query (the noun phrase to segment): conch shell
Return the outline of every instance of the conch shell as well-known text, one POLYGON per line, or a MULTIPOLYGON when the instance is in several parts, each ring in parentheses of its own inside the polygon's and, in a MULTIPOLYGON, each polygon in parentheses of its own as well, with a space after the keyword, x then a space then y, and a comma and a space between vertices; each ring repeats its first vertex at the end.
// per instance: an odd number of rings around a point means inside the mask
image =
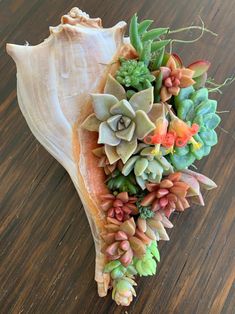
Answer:
POLYGON ((97 167, 97 159, 91 152, 97 145, 97 134, 82 129, 81 124, 92 111, 90 93, 102 93, 108 73, 113 73, 117 70, 119 56, 127 53, 131 54, 131 45, 125 44, 124 35, 126 22, 120 22, 111 28, 102 28, 101 19, 97 18, 93 19, 77 8, 73 8, 68 14, 62 17, 61 24, 56 27, 50 27, 50 35, 44 42, 35 46, 23 46, 7 44, 7 52, 15 61, 17 68, 17 90, 19 106, 33 134, 49 153, 55 157, 68 172, 78 192, 84 206, 94 238, 96 253, 96 262, 95 279, 98 284, 98 292, 100 296, 106 296, 109 283, 109 275, 102 272, 107 259, 102 253, 103 242, 100 235, 104 230, 104 216, 99 204, 99 195, 107 193, 104 183, 104 174, 102 169, 97 167))

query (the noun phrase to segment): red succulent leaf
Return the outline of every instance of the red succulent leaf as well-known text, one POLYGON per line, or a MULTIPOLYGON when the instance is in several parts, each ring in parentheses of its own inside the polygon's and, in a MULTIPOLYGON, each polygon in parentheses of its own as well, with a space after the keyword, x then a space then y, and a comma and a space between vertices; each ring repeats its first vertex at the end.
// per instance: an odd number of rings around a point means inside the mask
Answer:
POLYGON ((126 192, 122 192, 117 195, 117 199, 118 199, 125 203, 128 202, 128 193, 126 192))
POLYGON ((172 181, 171 181, 167 179, 163 179, 160 183, 160 188, 164 189, 165 188, 169 188, 173 186, 173 185, 172 181))
POLYGON ((113 243, 106 248, 106 253, 110 256, 119 254, 116 252, 118 252, 119 242, 115 242, 113 243))
POLYGON ((141 202, 141 206, 149 206, 156 197, 156 192, 154 191, 152 192, 151 192, 145 196, 141 202))
POLYGON ((127 267, 131 262, 133 258, 133 252, 131 248, 123 254, 120 259, 121 262, 123 266, 127 267))
POLYGON ((177 67, 181 68, 182 66, 183 68, 183 64, 182 60, 178 54, 174 53, 172 55, 174 58, 177 65, 177 67))
POLYGON ((161 188, 157 191, 156 196, 158 198, 160 198, 168 194, 169 194, 169 190, 167 189, 161 188))
POLYGON ((163 208, 166 206, 167 206, 168 202, 168 198, 166 197, 162 197, 159 201, 160 206, 163 208))
POLYGON ((115 235, 115 240, 120 241, 127 240, 128 238, 128 237, 126 233, 122 231, 118 231, 115 235))
POLYGON ((169 189, 171 193, 175 194, 177 197, 186 197, 187 191, 183 188, 175 186, 173 186, 173 187, 169 189))
POLYGON ((130 213, 131 215, 132 210, 127 206, 124 205, 122 208, 122 211, 129 215, 130 213))
POLYGON ((173 182, 179 181, 181 177, 181 173, 180 172, 176 172, 171 174, 168 176, 168 179, 173 182))
POLYGON ((189 65, 188 68, 194 71, 193 78, 199 77, 200 76, 204 73, 207 72, 211 64, 209 61, 203 60, 199 60, 189 65))
POLYGON ((157 199, 155 199, 152 204, 151 209, 154 213, 156 211, 159 210, 161 208, 159 202, 159 200, 157 199))
POLYGON ((148 183, 147 182, 146 187, 149 192, 155 191, 158 186, 159 188, 159 184, 153 183, 148 183))
POLYGON ((121 242, 119 246, 122 250, 127 251, 130 249, 130 245, 129 241, 125 240, 121 242))
POLYGON ((145 233, 137 229, 136 230, 135 236, 139 239, 145 244, 149 245, 151 243, 151 239, 148 238, 145 234, 145 233))

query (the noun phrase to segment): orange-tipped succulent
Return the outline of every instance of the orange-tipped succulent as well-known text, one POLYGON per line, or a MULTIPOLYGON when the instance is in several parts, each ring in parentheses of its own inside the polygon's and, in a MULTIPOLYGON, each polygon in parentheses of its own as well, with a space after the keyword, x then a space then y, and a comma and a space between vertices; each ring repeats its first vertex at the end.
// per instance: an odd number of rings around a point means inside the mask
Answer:
POLYGON ((173 147, 175 142, 175 133, 170 132, 168 131, 169 123, 168 119, 166 117, 166 104, 162 103, 154 104, 153 112, 152 114, 153 118, 155 121, 155 127, 154 131, 149 134, 144 138, 144 142, 147 144, 154 145, 161 145, 167 148, 173 147))
POLYGON ((200 143, 197 143, 193 137, 199 130, 199 125, 195 123, 194 123, 190 126, 182 120, 180 119, 169 109, 169 110, 171 121, 169 125, 169 133, 173 135, 175 140, 174 145, 178 147, 182 147, 186 145, 188 142, 192 143, 195 149, 199 149, 200 147, 200 143))
POLYGON ((189 142, 193 144, 194 149, 200 149, 200 143, 197 143, 193 137, 199 130, 199 124, 194 123, 190 126, 182 120, 176 116, 168 105, 168 104, 161 103, 159 104, 155 104, 156 108, 157 106, 161 109, 156 110, 158 115, 155 122, 156 127, 155 130, 148 135, 144 139, 145 144, 157 145, 155 144, 161 145, 166 148, 170 148, 173 150, 173 146, 179 147, 183 147, 189 142), (170 124, 166 117, 166 112, 165 107, 168 111, 170 116, 170 124))
POLYGON ((181 88, 185 88, 194 84, 195 82, 193 79, 194 71, 188 68, 181 67, 177 67, 177 64, 174 57, 171 54, 165 66, 160 67, 160 70, 162 74, 162 80, 163 78, 162 87, 160 93, 161 100, 164 102, 168 100, 173 96, 177 96, 179 93, 181 88))

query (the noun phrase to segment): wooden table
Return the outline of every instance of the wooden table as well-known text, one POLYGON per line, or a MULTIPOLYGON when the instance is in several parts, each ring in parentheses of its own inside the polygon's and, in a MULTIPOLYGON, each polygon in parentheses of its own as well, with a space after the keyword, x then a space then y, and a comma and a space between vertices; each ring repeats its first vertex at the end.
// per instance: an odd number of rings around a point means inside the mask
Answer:
MULTIPOLYGON (((198 163, 199 170, 214 179, 218 185, 218 189, 205 193, 206 207, 194 206, 181 215, 175 215, 173 219, 175 226, 170 232, 171 242, 160 243, 161 259, 156 276, 138 279, 137 297, 128 309, 117 307, 112 301, 110 295, 105 298, 98 298, 94 276, 94 250, 93 241, 83 209, 68 174, 44 149, 32 135, 18 107, 16 92, 16 73, 15 64, 5 52, 5 42, 24 44, 26 40, 31 44, 37 44, 47 37, 49 25, 57 25, 61 15, 77 5, 92 16, 102 18, 104 26, 108 27, 123 19, 128 21, 137 10, 140 18, 154 18, 158 26, 169 26, 173 29, 200 22, 198 15, 202 17, 207 27, 220 34, 217 39, 207 34, 198 42, 192 45, 174 46, 176 52, 180 53, 186 64, 201 58, 209 59, 212 63, 210 74, 219 82, 235 73, 235 0, 181 0, 177 1, 125 0, 82 0, 78 1, 62 0, 0 0, 0 106, 1 119, 0 126, 1 145, 0 192, 1 199, 0 220, 0 314, 17 313, 143 313, 215 314, 222 313, 230 314, 235 313, 235 253, 235 200, 234 196, 235 184, 234 168, 235 138, 234 132, 235 118, 235 84, 224 89, 224 95, 212 94, 219 102, 219 110, 230 110, 222 115, 223 121, 218 129, 219 143, 212 151, 211 155, 198 163)), ((187 32, 181 35, 189 40, 193 35, 187 32)))

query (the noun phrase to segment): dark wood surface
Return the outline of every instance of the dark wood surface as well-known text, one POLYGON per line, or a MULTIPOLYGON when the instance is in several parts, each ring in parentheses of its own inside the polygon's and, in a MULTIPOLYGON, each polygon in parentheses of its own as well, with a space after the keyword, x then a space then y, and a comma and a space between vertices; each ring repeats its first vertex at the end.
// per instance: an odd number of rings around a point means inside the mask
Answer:
MULTIPOLYGON (((221 128, 218 128, 219 142, 209 157, 204 159, 198 164, 199 170, 218 182, 218 189, 205 193, 205 208, 194 206, 184 213, 173 218, 174 228, 170 231, 171 242, 160 243, 161 259, 156 277, 142 278, 138 280, 137 297, 129 308, 117 307, 112 301, 110 295, 105 298, 98 298, 94 276, 94 248, 91 233, 79 198, 67 173, 44 149, 32 135, 18 107, 16 92, 15 65, 5 51, 6 42, 24 44, 26 40, 31 44, 37 44, 47 37, 49 25, 57 25, 61 15, 67 12, 74 6, 78 6, 94 17, 102 17, 104 26, 110 26, 122 19, 129 21, 131 16, 138 10, 140 18, 153 18, 158 26, 182 27, 199 22, 198 15, 202 17, 208 27, 219 34, 218 39, 206 34, 197 44, 179 46, 175 45, 175 51, 181 54, 186 64, 196 59, 203 58, 211 60, 212 64, 210 75, 215 77, 218 82, 235 73, 235 0, 179 0, 175 1, 145 0, 83 0, 79 1, 61 0, 0 0, 0 151, 0 197, 1 201, 0 218, 0 313, 127 313, 192 314, 223 313, 230 314, 235 313, 235 222, 235 200, 234 196, 235 184, 234 168, 235 138, 234 128, 235 122, 235 85, 225 88, 224 95, 214 94, 219 103, 219 110, 230 110, 228 114, 224 113, 221 128)), ((187 32, 184 36, 191 39, 191 34, 187 32)))

